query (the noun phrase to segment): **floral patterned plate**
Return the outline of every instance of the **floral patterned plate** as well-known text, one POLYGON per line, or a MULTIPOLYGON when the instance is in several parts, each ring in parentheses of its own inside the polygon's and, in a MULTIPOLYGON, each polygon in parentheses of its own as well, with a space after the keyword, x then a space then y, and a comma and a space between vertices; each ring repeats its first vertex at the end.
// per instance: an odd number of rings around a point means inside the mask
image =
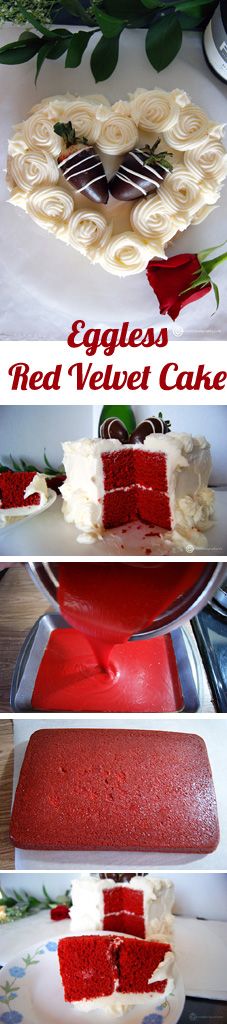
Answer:
MULTIPOLYGON (((70 1024, 74 1018, 76 1024, 85 1024, 85 1014, 79 1010, 74 1010, 64 1002, 63 991, 59 972, 56 941, 50 940, 39 947, 35 945, 31 947, 18 958, 12 959, 0 973, 0 1024, 48 1024, 70 1024)), ((148 1004, 135 1007, 122 1015, 121 1020, 127 1019, 127 1024, 161 1024, 165 1021, 169 1024, 176 1024, 180 1019, 184 1004, 184 993, 182 980, 178 972, 175 993, 167 999, 161 997, 154 1011, 154 1003, 150 1011, 148 1004)), ((101 1020, 105 1021, 108 1015, 105 1011, 91 1011, 88 1018, 89 1024, 100 1024, 101 1020)))

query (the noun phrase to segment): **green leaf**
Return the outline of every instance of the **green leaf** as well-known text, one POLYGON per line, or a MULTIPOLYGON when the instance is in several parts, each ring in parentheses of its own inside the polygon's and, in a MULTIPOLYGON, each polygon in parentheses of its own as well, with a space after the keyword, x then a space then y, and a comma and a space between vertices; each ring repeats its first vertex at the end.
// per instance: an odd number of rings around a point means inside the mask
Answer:
POLYGON ((68 47, 68 40, 65 38, 60 40, 60 39, 56 40, 51 45, 50 43, 49 51, 47 57, 47 59, 52 60, 56 60, 59 58, 64 54, 68 47))
POLYGON ((159 72, 169 65, 177 54, 180 48, 182 40, 182 30, 178 19, 174 14, 170 14, 165 17, 161 16, 148 30, 145 43, 147 56, 153 67, 159 72))
POLYGON ((213 252, 223 247, 223 245, 227 244, 227 240, 223 240, 225 241, 223 243, 219 243, 217 246, 213 246, 204 250, 200 251, 198 254, 198 259, 202 264, 203 260, 213 252))
POLYGON ((160 0, 142 0, 143 6, 151 10, 159 9, 163 9, 166 6, 164 2, 160 2, 160 0))
POLYGON ((202 266, 205 270, 208 275, 220 264, 226 261, 227 259, 227 253, 223 253, 211 260, 205 261, 202 264, 202 266))
POLYGON ((10 455, 10 460, 14 469, 17 471, 21 471, 21 465, 15 461, 11 454, 10 455))
POLYGON ((103 11, 97 9, 96 14, 96 20, 105 38, 113 38, 121 33, 125 26, 125 22, 119 18, 113 17, 107 14, 103 11))
POLYGON ((20 41, 20 39, 16 42, 8 44, 0 48, 0 63, 10 65, 18 64, 27 62, 33 58, 40 48, 41 40, 37 37, 35 37, 29 41, 20 41))
POLYGON ((66 60, 64 65, 67 67, 78 67, 81 62, 83 54, 93 33, 91 32, 77 31, 72 37, 68 47, 66 60))
POLYGON ((107 39, 102 36, 92 53, 91 60, 91 69, 96 82, 100 82, 105 80, 111 76, 114 71, 117 64, 119 51, 119 36, 111 39, 107 39))
POLYGON ((215 308, 213 315, 212 313, 212 317, 218 308, 220 303, 220 301, 219 290, 217 285, 215 282, 211 281, 212 285, 216 300, 216 310, 215 308))
POLYGON ((47 58, 50 47, 50 44, 48 40, 40 49, 37 58, 36 68, 35 83, 36 85, 38 77, 38 76, 45 59, 47 58))

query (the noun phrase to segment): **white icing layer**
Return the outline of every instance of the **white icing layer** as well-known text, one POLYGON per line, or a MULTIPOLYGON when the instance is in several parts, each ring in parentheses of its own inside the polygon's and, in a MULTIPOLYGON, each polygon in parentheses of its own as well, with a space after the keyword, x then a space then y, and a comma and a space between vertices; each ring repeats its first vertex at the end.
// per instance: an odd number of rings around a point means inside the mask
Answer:
POLYGON ((39 495, 40 499, 39 504, 42 508, 46 503, 48 499, 48 490, 45 476, 37 472, 30 483, 25 490, 24 495, 25 500, 35 494, 39 495))
MULTIPOLYGON (((169 503, 171 514, 171 530, 177 530, 184 537, 190 536, 193 528, 198 532, 208 529, 213 513, 214 502, 213 493, 208 487, 211 465, 210 446, 204 437, 193 437, 185 433, 179 434, 169 433, 165 435, 151 434, 147 436, 141 450, 165 454, 169 503)), ((66 474, 66 480, 61 489, 64 501, 63 512, 66 522, 73 523, 82 534, 87 534, 91 541, 103 535, 102 507, 104 492, 104 485, 101 455, 106 452, 113 452, 123 448, 118 440, 99 440, 83 439, 76 442, 66 442, 63 446, 63 458, 66 474)))
POLYGON ((200 223, 211 211, 219 199, 221 185, 227 173, 227 157, 221 141, 223 130, 222 126, 214 124, 200 108, 192 104, 185 91, 177 89, 167 92, 159 88, 152 90, 138 89, 125 100, 120 99, 112 105, 103 95, 74 96, 70 93, 48 97, 34 107, 29 117, 17 127, 8 147, 9 153, 7 179, 13 204, 19 206, 43 227, 87 256, 93 262, 99 262, 106 271, 115 275, 124 276, 143 272, 152 257, 165 257, 165 247, 178 231, 182 231, 191 223, 200 223), (137 146, 148 140, 151 144, 160 137, 161 148, 172 151, 173 170, 160 185, 158 196, 123 203, 110 199, 104 222, 98 221, 97 204, 79 194, 59 171, 58 158, 63 149, 63 140, 53 131, 56 121, 67 122, 71 120, 77 136, 84 137, 95 146, 107 165, 105 169, 109 178, 116 170, 116 158, 137 146), (47 197, 46 192, 50 189, 52 194, 47 197))

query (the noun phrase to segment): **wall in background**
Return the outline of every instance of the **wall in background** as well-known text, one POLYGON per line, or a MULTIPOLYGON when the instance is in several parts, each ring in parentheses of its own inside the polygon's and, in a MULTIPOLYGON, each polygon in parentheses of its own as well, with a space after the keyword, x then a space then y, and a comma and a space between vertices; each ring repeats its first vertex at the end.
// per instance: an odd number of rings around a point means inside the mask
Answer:
MULTIPOLYGON (((21 456, 42 465, 44 448, 50 461, 56 466, 60 464, 62 459, 62 451, 61 442, 65 440, 75 440, 84 436, 96 436, 100 407, 93 406, 19 407, 2 406, 0 410, 0 457, 3 461, 11 452, 15 457, 21 456)), ((213 468, 211 482, 216 485, 227 485, 226 437, 227 433, 227 408, 215 406, 207 408, 203 406, 163 406, 161 410, 165 419, 170 419, 173 431, 197 434, 205 434, 211 445, 212 450, 213 468)), ((161 407, 152 407, 148 406, 133 406, 137 422, 149 415, 157 415, 161 407)))
MULTIPOLYGON (((165 877, 170 877, 174 884, 176 896, 174 909, 176 913, 185 916, 202 917, 215 920, 227 920, 227 875, 222 873, 218 874, 199 874, 180 873, 176 874, 165 870, 165 877)), ((72 874, 67 872, 11 873, 3 872, 0 877, 0 885, 10 890, 15 887, 17 889, 25 889, 31 893, 41 897, 43 883, 50 894, 55 899, 71 887, 72 874)))

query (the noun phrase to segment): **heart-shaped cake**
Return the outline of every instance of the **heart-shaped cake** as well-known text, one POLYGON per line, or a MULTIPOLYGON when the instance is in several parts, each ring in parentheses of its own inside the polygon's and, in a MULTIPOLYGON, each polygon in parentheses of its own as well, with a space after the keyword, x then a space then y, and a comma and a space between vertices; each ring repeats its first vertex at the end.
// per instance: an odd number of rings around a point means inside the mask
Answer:
POLYGON ((21 207, 42 227, 50 231, 111 273, 124 276, 142 272, 153 257, 166 258, 166 245, 178 232, 182 232, 191 224, 198 224, 210 213, 219 199, 222 182, 227 174, 227 154, 222 144, 223 126, 216 124, 198 107, 192 104, 186 93, 178 89, 172 91, 137 89, 126 101, 120 100, 112 105, 102 96, 77 97, 69 94, 47 98, 34 107, 29 117, 17 127, 9 146, 7 178, 11 202, 21 207))

